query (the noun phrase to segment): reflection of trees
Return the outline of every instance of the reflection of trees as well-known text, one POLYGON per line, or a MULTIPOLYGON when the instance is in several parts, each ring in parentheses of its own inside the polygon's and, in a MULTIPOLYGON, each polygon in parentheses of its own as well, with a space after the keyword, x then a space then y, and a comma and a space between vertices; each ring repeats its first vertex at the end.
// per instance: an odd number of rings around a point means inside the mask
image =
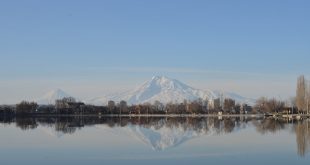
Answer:
POLYGON ((80 117, 38 117, 40 118, 33 117, 3 118, 5 117, 0 118, 0 123, 9 124, 15 122, 17 127, 21 128, 22 130, 35 129, 39 125, 53 128, 57 131, 67 134, 72 134, 85 126, 91 126, 97 124, 103 124, 112 128, 115 127, 124 127, 130 125, 142 127, 148 129, 152 128, 158 130, 162 128, 179 129, 186 131, 193 131, 198 134, 202 133, 203 134, 213 133, 220 134, 230 133, 236 130, 245 128, 250 121, 256 129, 256 131, 262 134, 271 133, 275 133, 291 126, 296 134, 296 139, 298 151, 298 155, 303 157, 310 150, 310 120, 292 121, 288 121, 284 119, 264 118, 259 118, 259 119, 248 117, 224 117, 220 118, 216 117, 143 117, 100 117, 102 118, 94 117, 80 117))
POLYGON ((235 121, 232 120, 234 119, 225 119, 224 122, 224 131, 225 133, 229 133, 233 131, 235 127, 235 121))
POLYGON ((36 118, 17 118, 16 121, 16 126, 22 129, 22 130, 26 130, 33 129, 37 128, 38 125, 35 119, 36 118))
POLYGON ((61 132, 65 133, 72 134, 76 131, 76 127, 72 126, 69 125, 69 123, 63 122, 59 122, 55 123, 55 130, 61 132))
POLYGON ((254 122, 253 122, 256 127, 257 132, 264 134, 270 132, 270 133, 274 133, 281 130, 285 128, 285 124, 286 122, 287 121, 278 119, 270 118, 266 118, 262 120, 258 120, 254 122))
POLYGON ((298 151, 298 155, 304 157, 307 152, 309 151, 310 147, 310 121, 308 120, 303 121, 297 122, 297 123, 294 127, 296 135, 297 147, 298 151))
MULTIPOLYGON (((251 121, 255 126, 257 131, 263 134, 269 132, 273 133, 285 128, 286 121, 282 120, 276 120, 272 118, 261 119, 257 120, 253 118, 235 117, 225 117, 221 118, 213 117, 131 117, 133 118, 125 117, 106 117, 101 118, 95 117, 51 117, 29 118, 26 117, 22 118, 16 118, 16 125, 23 129, 31 129, 36 128, 39 124, 43 126, 55 128, 56 131, 60 131, 64 133, 74 133, 77 128, 81 128, 87 125, 104 124, 110 127, 123 127, 129 125, 139 125, 140 127, 149 128, 154 127, 152 128, 159 129, 165 127, 172 129, 177 128, 181 128, 184 130, 193 130, 198 133, 203 132, 207 133, 211 130, 218 134, 228 133, 232 132, 236 129, 246 127, 247 122, 251 121)), ((14 117, 8 121, 8 119, 0 121, 0 122, 7 123, 14 121, 14 117)))
POLYGON ((257 132, 264 134, 267 133, 274 133, 286 128, 289 124, 293 124, 293 128, 296 134, 296 138, 298 154, 299 156, 304 157, 307 152, 309 151, 310 147, 310 120, 292 121, 288 122, 287 120, 281 119, 265 118, 267 119, 253 121, 253 123, 256 127, 257 132))
POLYGON ((40 125, 46 127, 51 127, 58 131, 71 134, 75 132, 79 128, 89 125, 89 126, 97 124, 104 124, 110 127, 124 127, 128 125, 139 125, 139 127, 160 129, 166 127, 172 129, 179 128, 185 130, 192 130, 198 133, 206 133, 212 130, 219 134, 232 132, 236 128, 241 126, 243 122, 248 120, 240 120, 240 118, 228 118, 200 117, 131 117, 133 118, 125 117, 108 117, 104 118, 92 117, 43 117, 33 118, 23 117, 21 118, 13 118, 2 120, 0 122, 5 123, 16 122, 16 126, 24 130, 29 129, 33 129, 40 125))
POLYGON ((7 116, 2 114, 2 116, 0 113, 0 123, 7 124, 12 124, 10 123, 14 122, 14 117, 13 117, 10 115, 7 116))
MULTIPOLYGON (((55 130, 58 131, 62 132, 66 134, 74 134, 78 127, 79 128, 84 127, 85 123, 87 119, 86 119, 83 117, 73 117, 75 118, 69 117, 65 117, 67 118, 57 118, 55 122, 55 130)), ((91 121, 88 122, 92 123, 91 121)))

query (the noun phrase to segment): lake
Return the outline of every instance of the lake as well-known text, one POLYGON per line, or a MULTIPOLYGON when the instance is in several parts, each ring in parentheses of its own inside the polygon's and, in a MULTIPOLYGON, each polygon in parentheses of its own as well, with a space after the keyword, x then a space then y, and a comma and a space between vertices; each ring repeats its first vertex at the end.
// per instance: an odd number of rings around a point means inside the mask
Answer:
POLYGON ((0 165, 30 164, 35 165, 78 164, 145 164, 149 165, 170 164, 257 164, 309 164, 310 160, 310 119, 295 120, 240 116, 241 117, 121 117, 39 117, 17 118, 0 118, 0 165))

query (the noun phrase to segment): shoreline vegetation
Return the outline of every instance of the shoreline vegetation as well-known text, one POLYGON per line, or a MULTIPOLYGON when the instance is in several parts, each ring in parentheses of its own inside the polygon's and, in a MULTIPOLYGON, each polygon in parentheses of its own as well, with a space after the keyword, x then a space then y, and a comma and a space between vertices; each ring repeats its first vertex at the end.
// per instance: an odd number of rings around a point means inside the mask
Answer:
POLYGON ((99 106, 95 105, 89 105, 79 101, 72 97, 67 97, 56 100, 54 104, 46 105, 39 105, 35 102, 23 101, 15 105, 0 105, 0 116, 105 116, 118 117, 116 116, 133 117, 156 116, 181 117, 226 116, 268 116, 290 118, 295 118, 310 117, 310 82, 302 76, 298 76, 296 93, 296 97, 286 101, 270 98, 262 97, 257 99, 254 106, 243 103, 236 103, 236 101, 231 98, 218 98, 210 100, 209 98, 193 100, 194 101, 185 100, 181 103, 171 103, 164 104, 158 101, 151 103, 146 103, 134 105, 128 105, 126 101, 116 102, 112 100, 108 101, 107 105, 103 105, 99 106))

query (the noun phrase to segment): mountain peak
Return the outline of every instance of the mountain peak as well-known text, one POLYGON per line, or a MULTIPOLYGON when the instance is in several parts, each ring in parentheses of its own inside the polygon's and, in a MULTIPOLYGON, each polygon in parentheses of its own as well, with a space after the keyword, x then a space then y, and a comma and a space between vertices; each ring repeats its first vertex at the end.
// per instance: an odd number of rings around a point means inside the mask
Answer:
POLYGON ((62 89, 58 88, 51 90, 49 92, 48 91, 46 95, 51 94, 61 94, 65 93, 62 89))
POLYGON ((54 104, 56 100, 61 99, 67 97, 73 97, 71 96, 62 90, 62 89, 57 88, 55 89, 50 91, 45 94, 42 98, 36 100, 40 104, 54 104))
POLYGON ((152 84, 154 85, 156 84, 157 86, 161 86, 161 87, 169 85, 167 86, 169 86, 173 85, 176 81, 176 80, 169 78, 165 76, 153 76, 152 79, 148 82, 151 86, 152 84))
POLYGON ((153 75, 152 80, 157 80, 168 79, 172 79, 165 76, 160 76, 156 75, 158 76, 154 76, 153 75))
POLYGON ((57 88, 55 89, 50 91, 46 93, 43 97, 46 98, 56 98, 61 99, 65 97, 72 97, 61 89, 57 88))
POLYGON ((151 80, 152 81, 161 82, 162 83, 170 81, 170 82, 173 81, 174 81, 174 79, 164 76, 153 76, 151 80))

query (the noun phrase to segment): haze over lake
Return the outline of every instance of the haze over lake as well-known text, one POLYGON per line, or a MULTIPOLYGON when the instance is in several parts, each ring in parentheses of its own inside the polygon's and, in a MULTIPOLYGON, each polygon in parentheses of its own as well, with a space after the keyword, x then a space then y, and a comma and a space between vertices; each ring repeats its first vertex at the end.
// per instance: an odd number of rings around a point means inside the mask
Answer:
POLYGON ((249 164, 267 164, 271 162, 275 164, 308 164, 310 160, 309 148, 310 144, 310 120, 293 120, 266 118, 245 117, 240 117, 139 117, 130 118, 108 117, 69 117, 53 118, 55 117, 1 119, 0 130, 1 134, 0 141, 0 159, 2 163, 16 165, 25 162, 29 164, 114 164, 186 164, 190 163, 199 164, 213 163, 220 164, 249 164))

